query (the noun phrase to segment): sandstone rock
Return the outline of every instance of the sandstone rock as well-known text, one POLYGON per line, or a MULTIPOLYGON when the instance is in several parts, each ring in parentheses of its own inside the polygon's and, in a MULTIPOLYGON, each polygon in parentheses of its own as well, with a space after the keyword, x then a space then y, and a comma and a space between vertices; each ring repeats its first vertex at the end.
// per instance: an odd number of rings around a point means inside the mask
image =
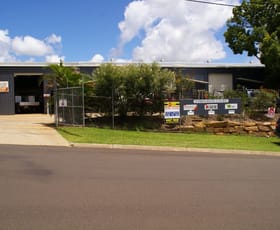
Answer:
POLYGON ((257 126, 246 126, 245 128, 244 126, 244 130, 248 132, 258 132, 259 130, 257 126))
POLYGON ((263 122, 262 125, 267 126, 269 126, 273 124, 272 122, 263 122))
POLYGON ((181 127, 181 130, 186 132, 190 132, 194 131, 195 127, 194 129, 194 126, 190 125, 185 126, 181 127))
POLYGON ((242 124, 240 122, 228 121, 228 125, 226 126, 230 127, 234 127, 239 126, 242 124))
POLYGON ((244 122, 243 126, 244 125, 246 127, 256 126, 256 123, 254 122, 244 122))
POLYGON ((267 132, 271 131, 270 127, 268 126, 267 126, 262 125, 258 126, 259 131, 263 132, 267 132))
POLYGON ((202 128, 203 129, 207 126, 202 122, 197 122, 199 123, 195 123, 192 125, 196 128, 202 128))
POLYGON ((209 121, 211 122, 207 122, 204 124, 208 127, 218 128, 222 128, 227 127, 228 123, 227 121, 209 121))
POLYGON ((237 130, 233 127, 226 127, 228 128, 224 128, 224 133, 236 133, 239 131, 237 130))
POLYGON ((214 133, 224 133, 224 129, 222 128, 214 128, 214 133))
POLYGON ((194 131, 197 132, 205 132, 205 128, 201 128, 197 127, 197 129, 195 126, 194 131))
POLYGON ((277 135, 273 132, 267 132, 268 137, 272 137, 277 135))
MULTIPOLYGON (((203 132, 214 133, 218 135, 233 134, 248 135, 261 136, 266 137, 275 136, 274 132, 276 124, 276 121, 255 121, 249 120, 245 121, 237 120, 225 120, 221 121, 213 120, 207 120, 199 118, 200 117, 188 117, 184 122, 185 126, 181 126, 181 131, 192 132, 203 132)), ((172 132, 176 130, 176 128, 172 128, 172 132)))
POLYGON ((210 127, 212 128, 206 128, 206 132, 210 133, 214 133, 214 128, 210 127))

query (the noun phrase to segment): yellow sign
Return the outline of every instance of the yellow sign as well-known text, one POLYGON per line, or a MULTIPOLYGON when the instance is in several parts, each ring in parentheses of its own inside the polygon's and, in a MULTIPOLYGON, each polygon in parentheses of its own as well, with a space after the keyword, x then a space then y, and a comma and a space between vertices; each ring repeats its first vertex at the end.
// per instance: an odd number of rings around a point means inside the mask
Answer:
POLYGON ((164 105, 164 117, 166 121, 166 123, 179 123, 180 115, 180 102, 176 101, 178 102, 169 101, 171 102, 165 102, 164 105))

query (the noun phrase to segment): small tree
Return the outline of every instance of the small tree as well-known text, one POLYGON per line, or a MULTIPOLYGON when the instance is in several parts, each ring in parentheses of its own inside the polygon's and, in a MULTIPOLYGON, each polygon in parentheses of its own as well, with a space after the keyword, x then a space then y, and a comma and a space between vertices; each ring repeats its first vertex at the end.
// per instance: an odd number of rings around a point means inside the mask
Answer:
MULTIPOLYGON (((155 63, 151 64, 131 64, 124 66, 117 66, 110 63, 101 65, 93 74, 94 78, 94 91, 96 96, 110 97, 114 96, 114 103, 116 107, 116 111, 122 116, 126 115, 128 110, 132 111, 139 115, 143 115, 148 112, 153 113, 162 111, 163 107, 164 93, 169 86, 173 84, 175 77, 174 73, 168 70, 161 69, 159 65, 155 63)), ((107 108, 111 108, 108 105, 107 108)))
POLYGON ((112 111, 112 98, 114 101, 114 103, 118 104, 118 100, 120 93, 119 89, 121 88, 120 86, 122 82, 121 81, 121 71, 119 67, 114 65, 110 63, 106 64, 103 64, 93 72, 94 89, 93 90, 94 96, 98 97, 97 101, 100 106, 105 113, 111 113, 112 111))
POLYGON ((182 71, 180 71, 176 73, 176 94, 177 94, 179 99, 185 98, 190 91, 194 86, 194 82, 192 81, 191 80, 189 75, 183 75, 182 71))
POLYGON ((60 64, 52 64, 47 67, 50 69, 50 73, 45 75, 44 76, 44 80, 47 80, 50 87, 57 88, 61 88, 77 86, 81 85, 82 82, 90 80, 90 76, 80 73, 78 69, 73 67, 65 67, 61 61, 60 64))

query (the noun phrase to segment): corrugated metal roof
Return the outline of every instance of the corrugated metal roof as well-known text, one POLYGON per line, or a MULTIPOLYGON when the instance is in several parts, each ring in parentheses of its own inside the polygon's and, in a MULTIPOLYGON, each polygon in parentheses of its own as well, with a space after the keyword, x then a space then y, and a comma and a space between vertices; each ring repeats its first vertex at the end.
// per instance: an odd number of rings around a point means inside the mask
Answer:
MULTIPOLYGON (((162 67, 186 68, 262 68, 266 67, 262 64, 254 63, 194 63, 172 62, 159 62, 158 64, 162 67)), ((113 63, 119 66, 130 64, 132 63, 137 64, 141 64, 141 62, 125 62, 127 63, 111 62, 98 63, 88 62, 67 62, 63 63, 64 66, 83 67, 98 67, 102 64, 109 63, 113 63)), ((51 64, 55 64, 57 63, 37 62, 16 62, 14 63, 0 63, 0 67, 46 67, 50 65, 51 64)), ((150 64, 152 63, 147 63, 150 64)))

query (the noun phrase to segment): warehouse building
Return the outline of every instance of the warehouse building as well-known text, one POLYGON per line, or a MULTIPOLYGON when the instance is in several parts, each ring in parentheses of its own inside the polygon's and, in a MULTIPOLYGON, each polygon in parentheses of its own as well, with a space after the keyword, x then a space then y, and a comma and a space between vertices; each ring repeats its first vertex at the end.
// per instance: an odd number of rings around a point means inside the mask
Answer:
MULTIPOLYGON (((47 103, 50 93, 47 88, 43 76, 49 72, 48 63, 0 63, 0 115, 8 115, 24 113, 47 113, 47 103)), ((263 84, 265 68, 260 64, 216 64, 212 63, 200 64, 170 63, 159 63, 162 68, 167 68, 174 71, 180 71, 184 74, 189 76, 195 83, 196 90, 197 89, 205 90, 215 94, 228 89, 235 89, 239 85, 245 86, 249 89, 257 89, 263 84)), ((87 62, 85 63, 65 63, 64 66, 71 66, 79 69, 81 73, 91 74, 100 64, 87 62)), ((117 64, 121 66, 126 64, 117 64)))

